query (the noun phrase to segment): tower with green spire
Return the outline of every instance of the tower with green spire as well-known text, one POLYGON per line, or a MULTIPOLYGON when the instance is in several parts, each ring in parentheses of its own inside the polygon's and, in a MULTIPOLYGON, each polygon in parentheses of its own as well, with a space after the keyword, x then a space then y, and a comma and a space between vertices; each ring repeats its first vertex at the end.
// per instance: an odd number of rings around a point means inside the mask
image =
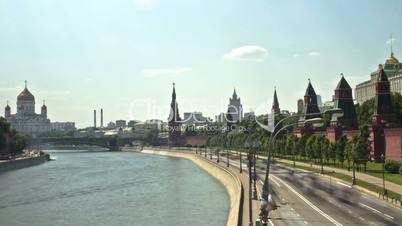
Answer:
POLYGON ((280 109, 278 100, 277 95, 276 88, 275 86, 274 93, 273 102, 271 111, 276 114, 280 113, 280 109))
POLYGON ((311 83, 310 78, 309 80, 308 87, 307 87, 304 98, 304 112, 305 116, 301 118, 303 119, 308 119, 320 117, 319 112, 320 114, 320 111, 317 102, 317 96, 313 87, 311 83))
POLYGON ((346 80, 343 74, 341 74, 341 78, 335 90, 334 108, 339 108, 343 110, 343 117, 337 117, 335 114, 332 118, 331 123, 333 125, 335 124, 345 129, 357 129, 358 127, 356 112, 355 107, 353 102, 352 89, 346 80))
POLYGON ((382 65, 380 63, 379 68, 379 72, 377 78, 377 80, 375 86, 375 104, 373 120, 373 124, 393 123, 395 118, 395 115, 393 109, 390 91, 390 83, 382 65))
POLYGON ((168 138, 169 144, 175 146, 179 145, 180 141, 181 129, 181 120, 178 107, 178 102, 177 104, 176 98, 175 83, 173 83, 172 102, 171 100, 170 110, 170 114, 168 120, 169 135, 168 138))

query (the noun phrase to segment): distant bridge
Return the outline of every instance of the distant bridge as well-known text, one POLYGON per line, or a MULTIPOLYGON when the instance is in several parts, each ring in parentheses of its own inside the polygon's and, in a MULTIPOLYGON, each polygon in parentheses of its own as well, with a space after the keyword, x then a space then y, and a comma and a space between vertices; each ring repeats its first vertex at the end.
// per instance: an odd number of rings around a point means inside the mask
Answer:
POLYGON ((141 141, 134 138, 129 138, 107 137, 99 137, 101 138, 87 137, 80 138, 72 137, 64 137, 62 138, 33 138, 28 141, 28 146, 35 146, 44 144, 57 145, 86 145, 97 146, 107 148, 111 151, 120 151, 120 147, 127 145, 132 145, 133 141, 141 141))

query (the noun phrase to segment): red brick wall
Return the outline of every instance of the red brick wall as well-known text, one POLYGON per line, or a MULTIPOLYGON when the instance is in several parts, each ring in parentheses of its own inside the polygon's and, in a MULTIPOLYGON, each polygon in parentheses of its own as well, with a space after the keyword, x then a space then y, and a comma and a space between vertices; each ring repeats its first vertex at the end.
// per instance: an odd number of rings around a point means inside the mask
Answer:
POLYGON ((185 146, 187 145, 198 146, 205 145, 208 139, 208 137, 206 136, 185 136, 187 137, 183 137, 181 145, 185 146))
POLYGON ((384 130, 386 145, 386 159, 393 159, 395 160, 402 161, 402 128, 385 128, 384 130))

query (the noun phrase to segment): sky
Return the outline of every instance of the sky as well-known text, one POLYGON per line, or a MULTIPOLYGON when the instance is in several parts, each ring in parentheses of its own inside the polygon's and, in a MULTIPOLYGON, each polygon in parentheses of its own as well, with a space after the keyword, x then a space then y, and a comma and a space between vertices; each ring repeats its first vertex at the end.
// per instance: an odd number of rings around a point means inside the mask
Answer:
POLYGON ((330 100, 342 72, 352 87, 358 83, 369 79, 369 74, 390 55, 389 39, 392 32, 395 56, 402 59, 402 12, 402 1, 346 0, 323 1, 309 0, 118 0, 111 1, 101 0, 0 0, 0 106, 6 106, 7 99, 15 114, 16 97, 24 88, 24 80, 28 80, 28 88, 35 95, 37 113, 45 99, 51 121, 75 121, 78 128, 93 125, 93 110, 103 108, 105 123, 119 119, 134 120, 158 119, 167 120, 171 99, 172 83, 176 83, 176 90, 180 113, 198 111, 210 117, 226 111, 229 98, 235 88, 241 99, 245 113, 252 110, 259 114, 267 113, 271 107, 274 87, 276 87, 281 109, 296 111, 298 99, 303 97, 309 77, 316 91, 324 101, 330 100))

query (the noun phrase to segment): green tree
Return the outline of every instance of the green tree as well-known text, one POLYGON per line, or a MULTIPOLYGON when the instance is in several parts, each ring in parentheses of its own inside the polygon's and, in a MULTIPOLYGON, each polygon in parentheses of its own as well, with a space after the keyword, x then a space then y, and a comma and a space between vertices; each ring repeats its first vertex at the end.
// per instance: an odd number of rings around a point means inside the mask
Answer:
POLYGON ((346 136, 342 136, 336 143, 336 158, 341 164, 342 169, 343 168, 344 160, 345 162, 346 150, 346 146, 348 141, 347 140, 346 136))

